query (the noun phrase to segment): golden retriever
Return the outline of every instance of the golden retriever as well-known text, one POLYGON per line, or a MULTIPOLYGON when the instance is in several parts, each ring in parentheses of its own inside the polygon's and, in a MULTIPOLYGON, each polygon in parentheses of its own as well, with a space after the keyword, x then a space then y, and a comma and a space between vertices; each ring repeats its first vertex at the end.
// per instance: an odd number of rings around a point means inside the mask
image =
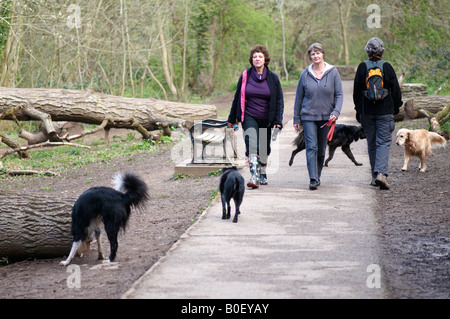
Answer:
POLYGON ((436 133, 428 131, 424 129, 411 130, 403 128, 397 132, 396 144, 404 147, 404 164, 401 170, 406 171, 411 156, 415 156, 419 157, 421 162, 419 168, 421 172, 425 172, 427 167, 425 162, 425 158, 431 154, 431 150, 433 146, 443 146, 446 144, 446 140, 443 137, 436 133))

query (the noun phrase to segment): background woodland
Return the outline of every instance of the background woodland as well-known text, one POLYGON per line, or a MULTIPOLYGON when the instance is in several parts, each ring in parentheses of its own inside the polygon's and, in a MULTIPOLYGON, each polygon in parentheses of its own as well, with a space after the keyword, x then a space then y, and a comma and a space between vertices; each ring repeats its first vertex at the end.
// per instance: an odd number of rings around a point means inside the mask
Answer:
POLYGON ((449 44, 449 23, 450 1, 410 1, 390 0, 376 3, 379 12, 369 10, 373 1, 327 0, 316 1, 276 0, 247 1, 241 0, 145 0, 97 0, 87 1, 65 0, 0 0, 0 87, 84 89, 90 87, 96 92, 129 97, 150 97, 174 101, 195 102, 209 96, 231 91, 243 69, 249 67, 248 56, 251 47, 256 44, 266 44, 271 55, 270 67, 283 80, 295 86, 301 71, 310 63, 305 54, 309 45, 320 41, 326 49, 326 61, 336 65, 357 65, 367 57, 363 47, 370 37, 377 36, 383 40, 387 49, 384 58, 393 64, 398 74, 406 73, 405 82, 421 82, 427 84, 430 92, 442 87, 441 94, 448 94, 449 44), (374 15, 379 13, 379 27, 373 27, 374 15))

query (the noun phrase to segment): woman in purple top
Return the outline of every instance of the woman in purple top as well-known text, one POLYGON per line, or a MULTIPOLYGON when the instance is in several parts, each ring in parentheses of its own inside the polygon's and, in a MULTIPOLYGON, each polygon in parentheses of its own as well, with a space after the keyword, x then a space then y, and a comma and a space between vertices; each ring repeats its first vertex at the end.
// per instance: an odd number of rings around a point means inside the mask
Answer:
POLYGON ((267 185, 267 180, 266 169, 268 157, 270 153, 271 129, 273 128, 282 129, 282 125, 284 106, 281 84, 277 75, 268 68, 270 57, 266 48, 261 45, 257 45, 250 51, 249 61, 252 67, 246 70, 240 78, 238 82, 237 88, 228 119, 228 125, 231 129, 236 122, 241 122, 244 132, 244 137, 246 148, 246 155, 249 159, 249 165, 251 176, 250 180, 247 184, 248 187, 257 188, 261 185, 267 185))

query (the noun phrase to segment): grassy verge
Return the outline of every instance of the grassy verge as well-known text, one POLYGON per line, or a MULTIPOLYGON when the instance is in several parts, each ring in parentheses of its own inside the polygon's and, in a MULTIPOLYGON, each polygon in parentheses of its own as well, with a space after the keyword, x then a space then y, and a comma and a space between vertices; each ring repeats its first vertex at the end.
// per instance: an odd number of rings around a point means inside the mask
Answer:
MULTIPOLYGON (((109 145, 105 145, 103 137, 93 142, 84 142, 83 140, 75 141, 79 144, 86 145, 91 149, 80 148, 71 146, 63 146, 52 148, 29 150, 30 159, 20 159, 16 153, 5 157, 2 161, 5 168, 12 169, 52 171, 56 173, 60 173, 66 170, 75 170, 83 166, 93 163, 108 163, 112 158, 121 157, 127 157, 135 154, 144 153, 150 153, 159 150, 163 145, 172 143, 171 138, 166 138, 159 142, 149 140, 135 139, 134 132, 130 131, 128 134, 120 136, 116 135, 113 136, 109 145)), ((5 169, 0 172, 0 178, 5 178, 5 169)))

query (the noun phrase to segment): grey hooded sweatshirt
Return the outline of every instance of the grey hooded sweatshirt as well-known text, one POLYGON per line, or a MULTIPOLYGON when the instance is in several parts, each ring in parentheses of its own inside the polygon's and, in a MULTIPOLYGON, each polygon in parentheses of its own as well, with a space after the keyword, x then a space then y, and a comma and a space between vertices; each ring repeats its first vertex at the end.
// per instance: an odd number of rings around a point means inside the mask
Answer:
POLYGON ((335 115, 338 119, 343 103, 343 93, 340 75, 335 67, 325 62, 325 69, 322 77, 319 81, 312 72, 312 63, 307 69, 302 72, 297 86, 296 97, 294 105, 294 114, 293 123, 298 125, 302 121, 328 121, 331 114, 335 115))

